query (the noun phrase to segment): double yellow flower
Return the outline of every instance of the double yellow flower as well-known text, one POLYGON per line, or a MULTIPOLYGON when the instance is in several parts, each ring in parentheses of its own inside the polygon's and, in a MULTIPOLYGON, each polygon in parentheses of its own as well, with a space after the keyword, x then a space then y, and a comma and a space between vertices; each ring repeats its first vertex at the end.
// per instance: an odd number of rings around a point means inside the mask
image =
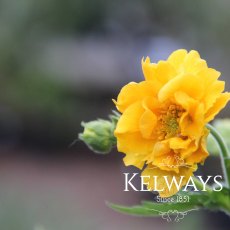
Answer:
MULTIPOLYGON (((125 165, 132 165, 137 167, 142 170, 142 176, 157 176, 162 179, 165 176, 179 178, 183 175, 183 181, 180 186, 184 186, 189 178, 197 168, 197 163, 203 163, 208 155, 206 147, 206 139, 209 132, 205 126, 209 122, 218 114, 221 109, 225 107, 230 98, 230 92, 223 93, 225 86, 225 82, 218 80, 220 73, 214 69, 208 67, 206 61, 200 58, 198 51, 177 50, 171 54, 167 60, 156 63, 151 63, 148 57, 142 60, 142 67, 145 79, 144 81, 138 83, 132 82, 124 86, 121 90, 115 103, 118 109, 122 114, 118 122, 114 133, 117 139, 117 143, 118 151, 125 153, 124 161, 125 165)), ((177 192, 175 186, 170 191, 166 189, 160 192, 160 196, 165 197, 171 196, 177 192)), ((149 184, 148 189, 154 189, 153 179, 145 182, 149 184)), ((159 189, 167 188, 163 179, 160 184, 159 189)))

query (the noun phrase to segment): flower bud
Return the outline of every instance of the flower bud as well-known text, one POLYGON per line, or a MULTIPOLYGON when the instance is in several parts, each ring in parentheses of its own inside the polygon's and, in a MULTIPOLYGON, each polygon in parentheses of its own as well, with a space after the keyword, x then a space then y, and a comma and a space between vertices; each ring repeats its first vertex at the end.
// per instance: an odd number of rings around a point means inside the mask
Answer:
POLYGON ((116 140, 113 133, 114 131, 115 125, 113 121, 104 120, 102 119, 98 119, 98 120, 87 122, 82 122, 82 124, 81 124, 84 128, 84 132, 79 134, 79 139, 83 141, 90 149, 97 153, 103 153, 101 154, 109 153, 114 145, 116 144, 116 140))

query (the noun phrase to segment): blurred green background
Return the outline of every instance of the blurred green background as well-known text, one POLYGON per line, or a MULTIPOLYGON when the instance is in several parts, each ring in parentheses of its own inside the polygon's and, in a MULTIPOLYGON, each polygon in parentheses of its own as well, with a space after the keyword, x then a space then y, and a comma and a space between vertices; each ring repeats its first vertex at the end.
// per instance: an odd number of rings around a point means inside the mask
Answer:
MULTIPOLYGON (((121 86, 130 81, 140 81, 142 77, 140 61, 143 56, 150 56, 153 61, 166 58, 176 48, 197 49, 201 54, 202 58, 206 59, 210 66, 222 72, 222 79, 226 81, 226 91, 230 89, 229 73, 230 33, 230 0, 195 0, 191 1, 181 0, 113 0, 39 0, 0 0, 0 158, 0 230, 76 230, 92 229, 96 230, 111 229, 185 229, 228 229, 230 222, 226 215, 219 213, 198 212, 189 214, 180 224, 166 224, 160 218, 144 219, 125 216, 115 213, 104 205, 104 200, 120 203, 134 204, 145 198, 151 199, 151 194, 123 193, 123 172, 127 171, 122 164, 122 154, 117 154, 115 149, 109 156, 95 156, 80 142, 76 142, 74 146, 69 147, 82 129, 79 122, 92 120, 98 117, 104 118, 115 108, 110 98, 115 98, 121 86)), ((202 169, 204 173, 221 173, 218 158, 210 158, 202 169)), ((230 117, 229 105, 218 117, 230 117)))

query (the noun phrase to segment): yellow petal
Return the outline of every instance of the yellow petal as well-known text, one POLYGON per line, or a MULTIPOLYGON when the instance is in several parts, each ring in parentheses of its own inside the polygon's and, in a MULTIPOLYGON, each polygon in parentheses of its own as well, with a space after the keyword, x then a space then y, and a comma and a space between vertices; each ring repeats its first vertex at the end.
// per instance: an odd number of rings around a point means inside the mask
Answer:
POLYGON ((207 68, 207 65, 205 60, 201 59, 199 54, 197 51, 193 50, 188 53, 187 52, 187 51, 182 49, 174 52, 169 56, 168 61, 174 66, 178 73, 179 74, 188 74, 188 73, 192 74, 196 74, 203 69, 207 68))
POLYGON ((163 85, 176 76, 176 72, 172 65, 168 62, 164 61, 159 61, 156 67, 155 74, 154 74, 155 76, 153 77, 157 78, 157 80, 161 82, 163 85))
POLYGON ((205 106, 205 111, 208 111, 213 105, 219 96, 220 96, 221 92, 223 92, 225 85, 226 84, 222 81, 217 81, 211 85, 210 84, 206 91, 204 97, 203 101, 205 106))
POLYGON ((145 163, 145 159, 143 155, 138 154, 134 154, 130 153, 129 154, 125 154, 127 155, 123 158, 123 161, 126 167, 127 166, 134 166, 140 169, 142 169, 145 163))
POLYGON ((142 138, 141 134, 138 132, 134 132, 136 133, 130 133, 118 134, 116 135, 117 139, 117 143, 118 151, 121 152, 128 154, 130 153, 133 154, 141 154, 145 155, 146 154, 150 154, 152 151, 154 143, 152 140, 149 140, 142 138))
POLYGON ((176 149, 183 149, 188 148, 189 144, 191 143, 191 139, 188 138, 186 139, 185 140, 179 137, 172 137, 174 138, 170 138, 169 142, 170 148, 175 150, 176 149))
POLYGON ((122 113, 132 104, 138 101, 140 101, 147 97, 155 97, 159 89, 159 86, 158 86, 152 82, 143 81, 139 83, 132 82, 124 86, 121 90, 118 96, 116 104, 118 110, 122 113))
POLYGON ((169 197, 175 194, 179 191, 176 185, 173 182, 171 189, 169 189, 166 183, 165 178, 166 176, 170 185, 172 180, 174 176, 179 186, 179 189, 183 186, 185 185, 189 178, 189 177, 193 175, 193 171, 197 168, 195 166, 190 168, 182 167, 180 168, 179 173, 174 172, 170 171, 165 171, 155 167, 149 165, 142 171, 142 176, 146 176, 143 181, 149 185, 147 186, 149 190, 153 190, 155 189, 162 190, 164 191, 159 191, 159 195, 162 197, 169 197), (157 176, 157 182, 156 184, 154 178, 152 177, 157 176), (181 176, 183 176, 182 180, 181 176), (147 177, 149 176, 150 178, 147 177))
POLYGON ((184 60, 184 72, 186 73, 190 73, 195 74, 202 70, 202 69, 207 68, 207 66, 206 61, 200 58, 200 56, 198 52, 194 50, 191 50, 186 56, 184 60))
POLYGON ((163 170, 170 171, 174 171, 178 173, 179 171, 179 166, 180 168, 179 161, 178 163, 180 157, 179 157, 177 153, 176 153, 171 149, 170 149, 168 141, 163 141, 161 142, 157 142, 154 146, 152 154, 147 157, 147 164, 151 163, 152 164, 157 167, 163 170))
POLYGON ((199 146, 199 149, 191 154, 186 160, 186 163, 190 165, 192 165, 198 163, 203 163, 204 161, 208 156, 209 155, 206 147, 207 145, 207 136, 209 133, 210 132, 206 129, 205 128, 205 133, 203 137, 201 138, 199 146))
POLYGON ((169 56, 168 60, 177 70, 183 62, 185 58, 186 54, 187 56, 187 51, 183 49, 180 49, 175 51, 169 56))
POLYGON ((140 131, 143 137, 146 138, 150 138, 153 131, 157 123, 157 118, 155 114, 150 110, 146 110, 142 115, 140 119, 139 124, 140 131))
POLYGON ((154 77, 156 69, 156 65, 155 63, 151 63, 150 60, 150 58, 148 57, 146 57, 145 61, 143 57, 142 62, 142 69, 144 76, 147 81, 152 80, 154 80, 154 77))
MULTIPOLYGON (((183 159, 185 159, 192 155, 195 151, 196 152, 199 147, 200 139, 194 139, 196 140, 192 140, 188 146, 187 148, 183 149, 180 150, 180 157, 183 159)), ((187 161, 186 163, 188 164, 187 161)))
POLYGON ((186 74, 188 75, 181 75, 177 77, 176 77, 171 80, 161 88, 159 92, 158 97, 161 102, 163 102, 167 99, 170 99, 176 92, 180 91, 185 93, 191 97, 195 99, 200 99, 203 95, 204 88, 202 84, 200 84, 200 81, 198 77, 196 76, 190 75, 186 74))
POLYGON ((224 108, 230 99, 230 93, 226 92, 226 93, 221 94, 217 99, 211 108, 209 109, 205 115, 205 121, 208 122, 209 122, 214 119, 214 118, 220 111, 220 110, 224 108))
POLYGON ((121 116, 117 124, 114 133, 116 137, 116 134, 128 132, 134 132, 139 131, 139 121, 141 117, 144 112, 144 110, 140 101, 138 101, 135 103, 130 105, 121 116))
POLYGON ((196 109, 193 114, 185 113, 182 116, 180 120, 180 124, 181 134, 184 136, 188 136, 194 139, 199 138, 202 134, 203 129, 204 125, 204 121, 203 110, 204 112, 203 106, 201 103, 196 109))
MULTIPOLYGON (((154 144, 151 154, 150 153, 147 157, 146 155, 146 160, 147 164, 149 163, 153 163, 153 161, 157 162, 159 158, 164 157, 162 158, 166 158, 167 157, 167 153, 171 152, 170 151, 169 147, 168 145, 158 141, 155 143, 154 144)), ((162 161, 160 158, 160 163, 162 163, 162 161)))
POLYGON ((114 99, 115 105, 116 103, 117 108, 120 112, 124 112, 127 107, 133 103, 134 103, 140 99, 139 96, 139 90, 138 83, 132 82, 130 82, 130 83, 124 86, 121 90, 118 96, 117 101, 117 103, 114 99))
POLYGON ((155 96, 155 98, 151 97, 147 97, 142 100, 142 105, 145 110, 149 110, 153 111, 153 112, 158 110, 162 105, 157 99, 155 96))
POLYGON ((188 136, 193 138, 197 138, 201 136, 203 128, 205 123, 204 118, 204 105, 198 101, 197 101, 190 97, 186 94, 182 92, 178 92, 176 93, 175 94, 175 98, 176 102, 180 105, 186 110, 182 115, 180 119, 179 124, 181 130, 181 134, 184 136, 188 136))
POLYGON ((174 95, 176 103, 182 106, 182 109, 183 107, 186 111, 195 110, 193 109, 197 106, 198 102, 194 99, 184 92, 180 91, 176 91, 174 95))

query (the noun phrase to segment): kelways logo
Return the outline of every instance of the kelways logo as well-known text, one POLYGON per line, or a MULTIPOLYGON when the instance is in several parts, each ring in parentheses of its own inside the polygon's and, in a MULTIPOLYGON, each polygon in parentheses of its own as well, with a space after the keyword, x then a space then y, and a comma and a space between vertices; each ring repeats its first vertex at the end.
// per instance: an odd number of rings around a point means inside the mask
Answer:
MULTIPOLYGON (((134 190, 135 191, 146 191, 161 192, 167 189, 167 190, 171 191, 172 187, 176 187, 178 192, 180 190, 184 176, 180 176, 179 179, 174 176, 163 176, 163 177, 166 187, 164 188, 159 189, 158 185, 162 185, 162 177, 159 178, 158 176, 152 176, 152 178, 149 176, 139 176, 141 179, 141 184, 139 188, 136 187, 133 183, 134 178, 138 176, 138 173, 132 173, 130 176, 130 173, 124 173, 125 177, 125 187, 124 191, 130 191, 130 189, 134 190), (154 189, 153 190, 147 189, 148 186, 149 188, 150 179, 154 185, 154 189), (148 179, 148 182, 146 182, 146 179, 148 179), (161 181, 160 183, 158 182, 161 181)), ((205 180, 202 176, 196 176, 196 177, 201 183, 203 187, 202 189, 199 189, 196 185, 192 176, 190 176, 186 184, 182 190, 183 191, 207 191, 206 186, 208 182, 212 182, 214 183, 213 190, 217 192, 222 190, 223 188, 222 184, 221 184, 220 180, 222 180, 222 176, 220 175, 213 176, 209 175, 205 180)))
MULTIPOLYGON (((190 176, 188 180, 184 187, 181 189, 184 176, 181 176, 178 181, 178 177, 172 176, 169 177, 167 176, 160 177, 156 176, 141 176, 136 173, 124 173, 125 179, 125 185, 124 192, 132 191, 136 191, 147 192, 145 191, 156 193, 161 193, 165 191, 163 190, 169 191, 173 190, 176 194, 170 197, 162 197, 158 195, 154 198, 156 203, 175 203, 179 204, 185 203, 189 203, 192 199, 189 195, 191 191, 196 192, 201 192, 199 191, 205 192, 209 190, 210 186, 206 188, 211 181, 213 183, 212 190, 216 192, 220 192, 223 188, 221 181, 223 176, 219 175, 214 176, 208 175, 205 179, 199 175, 195 177, 190 176), (138 187, 135 182, 136 177, 140 177, 141 184, 138 187), (154 184, 154 188, 152 190, 148 189, 150 183, 154 184), (198 187, 194 180, 199 180, 199 185, 198 187), (145 181, 147 178, 148 182, 145 181)), ((184 211, 180 211, 174 208, 174 209, 169 208, 169 209, 164 211, 151 208, 149 208, 149 211, 157 212, 160 216, 168 222, 178 222, 181 220, 190 212, 198 210, 198 208, 194 208, 184 211)))
MULTIPOLYGON (((176 203, 179 205, 172 207, 177 207, 182 203, 189 203, 194 198, 190 197, 191 192, 210 192, 210 187, 213 192, 219 192, 223 190, 222 179, 223 179, 221 175, 216 175, 200 176, 202 175, 192 176, 188 177, 188 176, 173 174, 175 175, 167 175, 167 173, 164 175, 139 175, 139 173, 123 173, 125 182, 124 189, 125 192, 131 191, 152 192, 155 194, 159 194, 154 197, 155 203, 176 203), (139 180, 141 184, 137 184, 137 180, 139 180), (207 184, 212 184, 212 187, 211 187, 207 184)), ((169 222, 173 221, 178 222, 183 219, 185 215, 192 211, 199 210, 195 208, 184 211, 178 210, 174 208, 170 209, 171 205, 170 208, 164 211, 151 208, 151 211, 157 212, 161 217, 169 222)), ((181 167, 188 168, 195 172, 195 168, 189 165, 186 165, 184 161, 178 158, 179 157, 172 159, 168 157, 158 165, 171 169, 178 169, 181 167), (174 164, 172 165, 168 162, 172 162, 173 159, 174 164)), ((156 169, 158 168, 153 166, 151 169, 156 169)))

